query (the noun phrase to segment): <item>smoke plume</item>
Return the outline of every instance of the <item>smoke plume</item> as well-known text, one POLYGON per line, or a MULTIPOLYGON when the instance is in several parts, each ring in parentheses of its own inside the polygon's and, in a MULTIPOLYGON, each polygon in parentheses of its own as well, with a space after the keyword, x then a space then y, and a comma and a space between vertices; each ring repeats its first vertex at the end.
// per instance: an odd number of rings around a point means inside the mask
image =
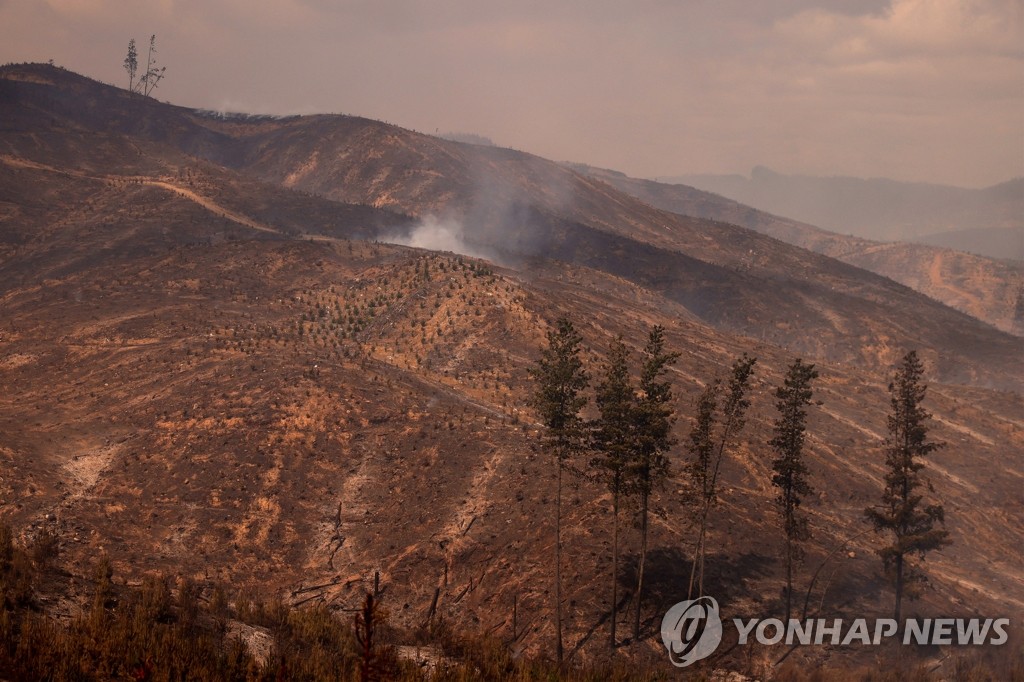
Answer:
POLYGON ((432 215, 426 215, 409 230, 408 234, 400 235, 393 235, 382 237, 380 241, 436 251, 446 251, 477 258, 490 259, 491 255, 475 245, 471 246, 466 241, 464 228, 461 221, 453 217, 443 218, 432 215))

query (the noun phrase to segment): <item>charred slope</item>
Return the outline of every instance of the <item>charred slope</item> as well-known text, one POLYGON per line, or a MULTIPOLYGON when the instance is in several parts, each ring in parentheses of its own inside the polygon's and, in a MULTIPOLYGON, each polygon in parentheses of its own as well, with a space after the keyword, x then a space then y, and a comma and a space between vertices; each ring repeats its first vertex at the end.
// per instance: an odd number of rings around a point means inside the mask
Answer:
MULTIPOLYGON (((670 346, 683 352, 672 380, 684 414, 707 380, 743 351, 760 356, 749 429, 723 468, 723 500, 712 526, 714 592, 732 615, 776 615, 781 581, 767 472, 772 389, 793 357, 787 348, 709 327, 689 307, 725 326, 751 323, 724 316, 749 305, 750 287, 769 291, 757 305, 784 306, 793 286, 773 290, 761 269, 747 272, 533 208, 522 213, 524 240, 546 225, 558 260, 536 258, 499 272, 471 259, 343 238, 363 225, 400 229, 402 217, 289 192, 186 157, 166 145, 112 131, 103 137, 65 125, 64 131, 2 136, 3 255, 0 272, 0 515, 27 538, 47 526, 61 538, 61 565, 73 574, 60 597, 85 597, 89 562, 103 552, 129 580, 158 569, 283 594, 288 601, 321 600, 336 608, 352 608, 379 570, 392 619, 400 626, 420 626, 437 588, 441 615, 457 626, 509 638, 512 600, 519 606, 521 644, 537 652, 549 646, 553 472, 526 404, 532 386, 527 375, 550 321, 569 313, 584 329, 590 367, 618 333, 636 348, 651 323, 666 325, 670 346)), ((928 562, 935 589, 912 607, 920 614, 1015 613, 1024 608, 1019 452, 1024 451, 1024 405, 1017 394, 933 383, 928 406, 936 415, 934 435, 951 445, 930 458, 929 472, 957 543, 928 562)), ((863 531, 862 509, 879 497, 887 375, 823 362, 807 450, 818 495, 806 503, 815 533, 807 566, 814 566, 834 545, 863 531)), ((603 493, 585 482, 566 496, 567 633, 580 661, 603 655, 610 537, 603 493)), ((678 600, 691 548, 681 450, 672 454, 675 477, 657 499, 666 514, 653 525, 645 642, 630 651, 662 660, 656 630, 665 606, 678 600)), ((837 568, 825 599, 827 617, 888 613, 888 596, 870 536, 861 536, 837 568)), ((638 549, 635 536, 624 534, 627 567, 638 549)), ((679 420, 676 435, 684 439, 689 421, 679 420)))
MULTIPOLYGON (((0 135, 0 274, 41 281, 103 262, 128 262, 136 258, 161 254, 173 247, 194 244, 210 245, 240 239, 280 240, 297 238, 366 239, 384 232, 407 230, 412 220, 401 214, 368 206, 346 204, 263 183, 144 136, 132 135, 111 124, 98 131, 90 126, 103 119, 92 100, 79 88, 87 86, 115 99, 109 120, 117 121, 120 106, 150 108, 153 102, 105 87, 71 74, 58 72, 54 75, 71 82, 68 88, 0 79, 0 116, 6 124, 0 135), (44 112, 34 105, 37 95, 54 107, 44 112), (36 95, 27 97, 19 88, 27 88, 36 95), (86 115, 69 118, 76 109, 86 115)), ((133 114, 126 119, 146 123, 146 117, 133 114)), ((177 109, 158 104, 174 113, 177 109)))
MULTIPOLYGON (((87 582, 89 561, 102 552, 110 555, 118 575, 133 580, 158 569, 196 576, 207 587, 216 581, 352 609, 378 570, 394 623, 411 628, 422 624, 438 587, 440 613, 455 626, 509 637, 512 600, 518 604, 522 645, 539 652, 549 648, 553 472, 525 403, 532 387, 527 374, 549 322, 564 313, 579 321, 589 347, 600 353, 618 333, 637 349, 649 324, 665 324, 671 347, 684 352, 672 377, 684 413, 705 382, 744 350, 760 356, 749 429, 723 468, 723 501, 712 524, 711 587, 732 615, 774 615, 782 576, 771 538, 775 538, 765 447, 773 414, 771 392, 792 356, 776 346, 718 332, 698 322, 670 298, 597 270, 545 261, 516 272, 492 271, 469 259, 363 242, 270 238, 252 229, 229 240, 179 242, 172 236, 194 221, 189 205, 168 197, 138 204, 131 222, 162 225, 166 243, 157 253, 137 252, 129 241, 107 246, 67 244, 39 256, 49 278, 6 283, 0 307, 0 380, 6 388, 0 399, 0 514, 28 536, 47 526, 61 538, 61 565, 74 575, 71 597, 87 582), (63 264, 75 248, 75 267, 45 267, 44 258, 63 264)), ((1018 395, 933 384, 928 407, 936 413, 935 436, 952 444, 930 459, 928 472, 945 506, 956 544, 928 562, 934 590, 911 608, 923 615, 1024 610, 1021 576, 1024 519, 1017 503, 1024 407, 1018 395)), ((807 449, 818 496, 806 501, 815 533, 807 566, 814 566, 834 545, 863 531, 862 509, 877 500, 886 409, 885 376, 823 364, 807 449)), ((610 534, 603 492, 584 482, 566 495, 567 633, 580 661, 603 655, 610 534)), ((629 651, 658 658, 657 623, 685 580, 690 544, 681 449, 671 455, 676 476, 657 499, 664 512, 652 531, 645 643, 629 651)), ((888 613, 886 590, 870 534, 855 540, 829 585, 826 616, 888 613)), ((637 538, 625 531, 624 589, 628 587, 637 538)), ((69 215, 64 231, 89 233, 91 225, 69 215)), ((197 221, 215 234, 221 227, 209 216, 197 221)), ((689 420, 679 420, 676 435, 684 439, 689 420)))
POLYGON ((710 322, 734 321, 725 328, 783 343, 799 352, 824 352, 819 357, 880 367, 890 363, 899 347, 922 346, 952 360, 939 370, 945 379, 1019 388, 1020 373, 1013 358, 1024 351, 1023 343, 882 277, 732 225, 666 213, 542 159, 509 150, 455 144, 350 118, 289 121, 286 131, 266 132, 253 147, 260 150, 244 167, 267 181, 284 183, 343 200, 399 207, 408 213, 454 215, 461 224, 468 242, 500 252, 507 262, 523 256, 556 253, 572 262, 595 264, 613 274, 650 278, 637 255, 655 250, 677 264, 662 263, 661 276, 675 297, 710 322), (731 297, 728 311, 700 294, 706 289, 727 289, 742 293, 731 297), (599 261, 576 259, 588 251, 578 229, 564 229, 567 224, 586 229, 592 250, 602 252, 599 261), (715 275, 699 283, 687 273, 695 260, 709 266, 701 271, 715 275), (983 366, 991 361, 1004 369, 991 376, 983 366), (977 354, 986 358, 979 365, 969 358, 977 354))
MULTIPOLYGON (((184 165, 167 156, 189 154, 228 165, 265 183, 293 188, 347 203, 383 207, 415 215, 442 214, 460 223, 465 239, 512 260, 555 253, 571 262, 588 263, 645 284, 652 280, 648 254, 656 252, 658 288, 706 320, 730 330, 784 344, 796 352, 876 368, 886 367, 907 347, 922 348, 944 380, 1020 389, 1024 374, 1018 362, 1024 343, 877 275, 737 226, 660 211, 601 182, 540 158, 512 150, 455 143, 355 117, 323 116, 286 118, 219 117, 158 103, 46 66, 5 68, 3 107, 11 126, 0 142, 9 154, 88 172, 119 162, 152 174, 157 169, 184 165), (94 155, 86 139, 96 134, 119 141, 94 155), (119 161, 132 144, 137 149, 132 161, 119 161)), ((391 229, 378 222, 359 233, 383 236, 391 229)), ((259 204, 260 192, 246 194, 259 204)))

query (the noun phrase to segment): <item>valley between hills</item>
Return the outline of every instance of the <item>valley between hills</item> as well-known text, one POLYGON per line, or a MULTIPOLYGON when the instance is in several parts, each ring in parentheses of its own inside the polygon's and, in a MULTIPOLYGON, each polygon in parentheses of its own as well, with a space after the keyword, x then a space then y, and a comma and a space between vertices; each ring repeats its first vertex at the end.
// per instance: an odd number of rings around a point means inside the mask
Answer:
MULTIPOLYGON (((611 339, 619 335, 636 351, 656 323, 681 357, 671 373, 679 415, 670 481, 655 498, 642 641, 622 649, 638 663, 662 666, 661 616, 685 591, 694 539, 682 471, 693 404, 703 387, 742 353, 758 356, 749 422, 723 467, 724 488, 710 525, 709 588, 731 615, 760 616, 778 611, 783 569, 767 446, 775 413, 772 392, 795 356, 819 367, 805 450, 816 495, 806 503, 813 535, 798 584, 841 543, 825 593, 814 592, 828 617, 886 616, 893 598, 862 514, 880 495, 891 367, 911 347, 926 361, 933 437, 948 444, 929 458, 926 470, 954 543, 925 562, 932 588, 905 608, 923 616, 1009 616, 1017 629, 1024 610, 1024 358, 1019 265, 927 247, 856 242, 732 205, 693 210, 671 190, 510 150, 452 142, 353 116, 223 117, 155 101, 43 64, 0 67, 0 479, 0 515, 26 543, 46 528, 58 536, 60 573, 38 595, 47 612, 71 618, 89 595, 89 565, 102 553, 130 585, 160 571, 283 598, 289 603, 355 609, 377 574, 393 626, 413 630, 424 623, 436 591, 436 612, 456 629, 497 635, 518 653, 550 655, 554 466, 542 448, 529 375, 554 320, 567 314, 583 333, 588 368, 595 374, 611 339), (444 224, 469 255, 405 246, 430 216, 444 224)), ((606 660, 611 530, 608 494, 581 480, 568 489, 563 523, 566 642, 576 665, 606 660)), ((870 652, 806 649, 793 655, 812 664, 872 656, 870 652)), ((631 586, 639 543, 626 523, 621 595, 631 586)), ((738 667, 735 652, 715 665, 738 667)))

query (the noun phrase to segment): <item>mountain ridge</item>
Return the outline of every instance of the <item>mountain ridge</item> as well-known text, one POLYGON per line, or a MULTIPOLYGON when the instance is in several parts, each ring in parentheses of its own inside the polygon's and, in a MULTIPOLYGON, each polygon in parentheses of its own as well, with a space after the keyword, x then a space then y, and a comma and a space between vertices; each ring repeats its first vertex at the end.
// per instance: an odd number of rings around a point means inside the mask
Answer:
POLYGON ((1005 331, 1019 335, 1024 334, 1024 320, 1017 314, 1024 298, 1024 264, 1009 260, 995 260, 929 245, 904 242, 881 242, 829 232, 815 226, 763 212, 718 195, 684 185, 673 185, 631 178, 619 172, 578 165, 577 170, 601 179, 657 207, 679 213, 732 222, 757 231, 871 271, 901 283, 1005 331))
POLYGON ((970 246, 973 253, 996 258, 1024 258, 1024 178, 1016 178, 984 188, 970 189, 927 183, 902 182, 883 178, 828 177, 787 175, 759 166, 748 176, 685 175, 660 178, 664 182, 693 186, 777 215, 784 215, 837 233, 884 241, 917 241, 928 235, 966 229, 1001 230, 1015 236, 1016 248, 1010 253, 976 242, 970 246))

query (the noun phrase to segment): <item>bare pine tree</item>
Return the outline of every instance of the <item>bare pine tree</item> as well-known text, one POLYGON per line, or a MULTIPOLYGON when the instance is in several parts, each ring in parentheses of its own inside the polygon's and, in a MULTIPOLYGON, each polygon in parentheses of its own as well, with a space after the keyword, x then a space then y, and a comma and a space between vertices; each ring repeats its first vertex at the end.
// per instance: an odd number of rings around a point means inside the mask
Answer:
POLYGON ((147 58, 146 73, 139 79, 139 85, 143 95, 149 96, 157 86, 159 82, 163 79, 166 67, 157 68, 155 40, 155 34, 151 36, 147 58))
POLYGON ((701 495, 698 514, 699 530, 688 590, 688 598, 693 598, 694 586, 698 591, 698 595, 703 597, 707 530, 710 511, 717 500, 718 478, 724 455, 732 440, 745 424, 745 415, 750 403, 747 394, 756 359, 744 355, 733 363, 730 377, 721 411, 721 417, 716 417, 716 407, 720 388, 716 382, 707 389, 699 404, 697 426, 700 445, 695 451, 691 434, 691 451, 697 454, 696 466, 691 463, 690 472, 701 495), (711 434, 716 424, 720 424, 718 436, 712 443, 711 434), (700 457, 706 457, 705 461, 701 464, 700 457))

